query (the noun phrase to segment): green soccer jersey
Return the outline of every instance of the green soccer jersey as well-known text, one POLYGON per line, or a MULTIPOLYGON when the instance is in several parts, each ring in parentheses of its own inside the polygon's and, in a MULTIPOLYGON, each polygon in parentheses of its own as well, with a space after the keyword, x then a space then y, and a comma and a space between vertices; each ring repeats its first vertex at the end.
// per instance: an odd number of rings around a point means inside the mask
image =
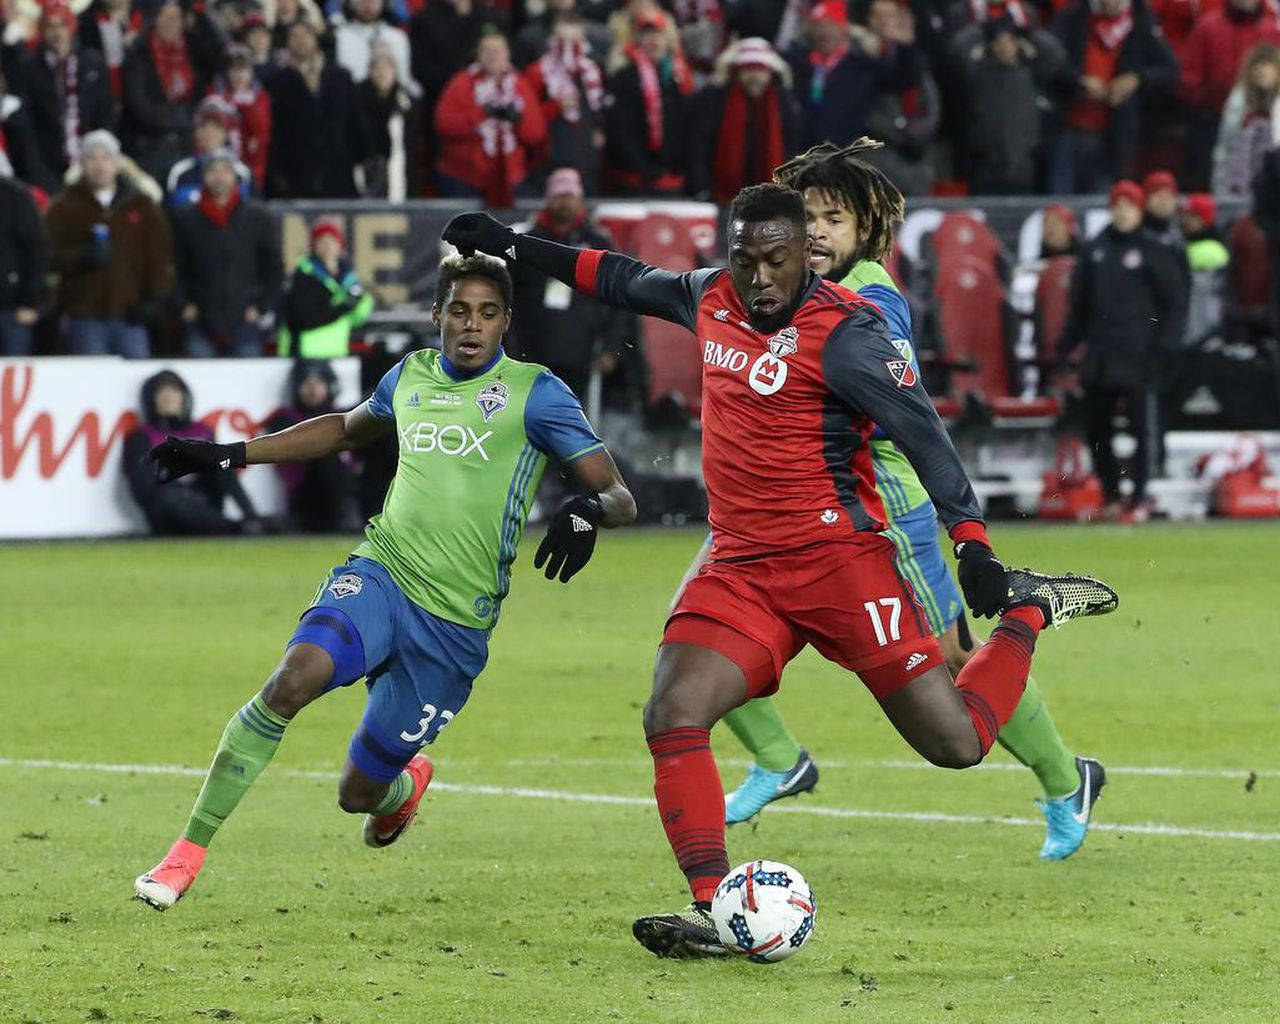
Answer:
POLYGON ((441 352, 426 350, 410 354, 385 376, 368 402, 372 415, 395 423, 399 450, 399 462, 382 511, 368 522, 365 540, 354 553, 381 563, 410 600, 438 617, 472 628, 492 629, 509 586, 510 568, 548 455, 567 463, 603 448, 569 388, 542 366, 513 360, 500 351, 486 368, 472 375, 462 375, 441 352))
MULTIPOLYGON (((857 263, 840 283, 876 304, 885 315, 895 345, 906 359, 910 359, 919 374, 919 366, 912 347, 912 327, 910 310, 903 296, 884 267, 878 261, 864 260, 857 263)), ((893 520, 919 508, 930 500, 913 467, 891 441, 878 433, 872 435, 870 446, 877 484, 889 518, 893 520)))

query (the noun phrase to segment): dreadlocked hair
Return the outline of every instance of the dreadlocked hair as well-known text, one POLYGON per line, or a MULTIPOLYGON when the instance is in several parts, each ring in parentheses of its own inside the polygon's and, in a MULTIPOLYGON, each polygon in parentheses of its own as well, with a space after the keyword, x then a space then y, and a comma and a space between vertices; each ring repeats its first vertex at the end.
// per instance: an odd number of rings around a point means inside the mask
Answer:
POLYGON ((903 220, 905 204, 901 192, 880 169, 862 159, 863 155, 884 147, 882 142, 863 136, 844 148, 828 142, 820 144, 778 167, 774 173, 773 180, 803 194, 806 189, 813 188, 838 201, 856 214, 858 226, 865 236, 857 258, 881 261, 891 254, 894 227, 903 220))

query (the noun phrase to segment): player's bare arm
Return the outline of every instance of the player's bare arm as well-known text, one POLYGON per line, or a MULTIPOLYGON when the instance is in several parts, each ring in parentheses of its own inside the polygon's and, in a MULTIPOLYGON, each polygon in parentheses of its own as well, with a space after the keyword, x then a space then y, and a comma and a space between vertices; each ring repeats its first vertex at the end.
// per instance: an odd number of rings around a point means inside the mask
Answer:
POLYGON ((609 451, 602 450, 583 457, 570 465, 571 473, 578 486, 585 491, 596 493, 600 500, 603 513, 600 525, 605 528, 613 528, 628 525, 635 520, 637 511, 634 499, 627 488, 609 451))

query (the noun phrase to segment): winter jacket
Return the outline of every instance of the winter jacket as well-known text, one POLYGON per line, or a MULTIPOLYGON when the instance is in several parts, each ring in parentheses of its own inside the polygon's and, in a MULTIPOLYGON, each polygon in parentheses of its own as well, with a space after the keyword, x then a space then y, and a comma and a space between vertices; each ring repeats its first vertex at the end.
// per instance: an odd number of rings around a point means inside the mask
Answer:
POLYGON ((597 134, 603 130, 605 101, 603 71, 597 109, 593 110, 591 100, 580 79, 573 80, 579 114, 576 120, 566 118, 561 100, 549 96, 543 65, 539 58, 523 70, 523 76, 538 99, 547 125, 548 138, 545 146, 546 158, 539 162, 543 168, 573 167, 579 170, 587 196, 599 194, 599 181, 603 149, 597 143, 597 134))
MULTIPOLYGON (((11 81, 9 86, 23 97, 28 116, 35 130, 43 164, 59 182, 70 164, 67 152, 63 106, 60 101, 55 72, 45 49, 39 48, 28 53, 19 65, 18 82, 11 81)), ((107 67, 101 54, 85 46, 75 49, 77 61, 77 123, 79 136, 100 128, 114 129, 114 106, 107 67)))
POLYGON ((272 111, 270 95, 256 81, 250 91, 244 94, 236 94, 224 86, 219 95, 236 109, 240 118, 241 157, 251 173, 254 192, 259 195, 263 193, 269 156, 272 127, 272 111))
MULTIPOLYGON (((688 189, 690 195, 702 196, 711 193, 714 174, 714 164, 724 117, 725 104, 729 86, 725 84, 713 84, 703 88, 691 99, 691 127, 690 131, 688 189)), ((778 96, 784 153, 788 159, 799 151, 801 132, 799 106, 790 87, 789 82, 778 82, 778 96)), ((743 153, 743 169, 749 166, 749 156, 743 153)), ((755 181, 744 181, 742 185, 759 184, 755 181)))
MULTIPOLYGON (((1110 111, 1108 138, 1116 167, 1126 167, 1136 147, 1140 134, 1139 117, 1143 103, 1172 93, 1179 83, 1179 69, 1172 51, 1161 35, 1152 15, 1141 0, 1132 0, 1133 27, 1121 45, 1115 69, 1115 77, 1130 73, 1137 74, 1140 86, 1129 99, 1110 111)), ((1077 0, 1059 13, 1052 24, 1052 31, 1066 50, 1066 60, 1059 77, 1052 87, 1052 94, 1064 110, 1083 96, 1080 80, 1091 28, 1088 0, 1077 0)))
POLYGON ((18 181, 0 178, 0 310, 9 311, 17 307, 36 308, 40 301, 48 259, 47 245, 38 210, 29 191, 18 181))
POLYGON ((1222 109, 1235 83, 1245 56, 1252 47, 1262 42, 1280 45, 1280 21, 1267 3, 1259 3, 1256 11, 1247 15, 1225 6, 1202 15, 1191 34, 1182 71, 1185 90, 1191 104, 1216 114, 1222 109))
POLYGON ((606 78, 606 92, 610 98, 605 117, 605 147, 606 175, 620 191, 643 191, 683 192, 688 168, 688 143, 691 100, 683 94, 674 79, 663 76, 661 83, 661 98, 663 127, 661 149, 654 151, 649 146, 644 98, 638 69, 632 62, 627 64, 606 78))
POLYGON ((169 225, 160 206, 121 176, 109 208, 103 208, 87 183, 79 180, 53 199, 46 216, 51 243, 53 268, 58 277, 58 304, 61 312, 70 317, 92 317, 148 324, 158 314, 173 285, 173 252, 169 225), (105 239, 95 241, 94 226, 107 225, 105 239))
POLYGON ((364 119, 370 131, 371 154, 378 162, 377 173, 367 176, 366 195, 399 201, 419 195, 422 187, 420 168, 421 131, 424 117, 420 104, 399 84, 395 85, 389 95, 380 95, 371 81, 366 79, 356 86, 364 119))
POLYGON ((1212 192, 1217 195, 1247 196, 1252 181, 1261 168, 1265 155, 1276 143, 1280 143, 1280 96, 1273 102, 1268 116, 1246 116, 1246 102, 1244 88, 1237 86, 1232 89, 1224 107, 1213 153, 1212 192))
POLYGON ((343 260, 335 277, 320 262, 309 256, 299 260, 290 279, 280 307, 279 355, 310 359, 331 359, 348 355, 351 331, 364 323, 373 309, 373 298, 365 292, 349 263, 343 260))
POLYGON ((422 10, 412 18, 409 28, 412 76, 422 88, 424 105, 428 111, 434 111, 436 103, 450 80, 473 60, 478 42, 487 24, 505 27, 505 15, 495 7, 479 2, 474 2, 468 15, 460 15, 451 0, 430 0, 422 10))
POLYGON ((965 152, 970 190, 973 194, 1028 193, 1034 185, 1035 157, 1040 142, 1041 116, 1033 71, 1024 63, 1006 64, 988 56, 967 65, 965 95, 969 105, 965 122, 965 152))
MULTIPOLYGON (((601 351, 620 349, 634 328, 634 319, 627 313, 565 286, 523 263, 511 263, 510 267, 515 287, 515 306, 521 313, 513 322, 512 336, 507 343, 508 355, 548 366, 572 386, 588 377, 594 357, 601 351)), ((555 234, 546 223, 538 222, 527 232, 530 237, 545 239, 569 246, 596 249, 613 249, 615 244, 610 233, 587 218, 566 235, 555 234)))
POLYGON ((207 336, 226 337, 243 321, 246 309, 253 305, 263 314, 274 310, 279 300, 282 275, 279 227, 269 209, 254 200, 240 200, 223 228, 215 224, 197 202, 175 211, 172 216, 177 275, 175 305, 194 304, 199 311, 198 325, 207 336))
POLYGON ((792 68, 796 94, 803 110, 804 137, 801 146, 806 147, 827 141, 845 146, 865 133, 867 112, 877 95, 885 91, 896 92, 911 88, 918 83, 923 66, 923 56, 916 46, 896 46, 882 56, 870 56, 857 41, 852 41, 846 54, 827 74, 819 97, 815 94, 814 71, 807 45, 795 46, 786 57, 792 68))
MULTIPOLYGON (((169 208, 175 210, 184 208, 197 202, 203 187, 203 174, 199 156, 187 156, 173 165, 165 184, 166 204, 169 208)), ((238 160, 234 164, 235 173, 239 183, 239 190, 243 198, 248 198, 252 191, 252 173, 244 163, 238 160)))
POLYGON ((1084 357, 1081 380, 1085 385, 1127 390, 1160 386, 1181 343, 1186 316, 1186 276, 1174 252, 1143 227, 1125 235, 1110 226, 1085 246, 1072 275, 1068 320, 1059 341, 1059 351, 1066 355, 1083 345, 1084 357))
POLYGON ((0 93, 0 132, 3 136, 3 149, 8 157, 15 177, 26 183, 36 186, 48 193, 53 193, 61 187, 61 180, 44 161, 35 129, 26 106, 20 98, 10 93, 0 93))
POLYGON ((272 97, 273 127, 268 164, 267 195, 280 198, 352 198, 356 196, 355 167, 370 156, 369 133, 350 73, 327 59, 321 72, 318 92, 313 94, 300 73, 295 68, 279 68, 264 83, 272 97))
POLYGON ((942 103, 938 86, 932 74, 923 69, 917 85, 905 91, 885 91, 876 96, 867 114, 867 131, 870 136, 885 143, 886 148, 868 153, 864 159, 878 167, 907 195, 925 195, 929 193, 934 177, 933 162, 930 158, 929 147, 939 129, 942 116, 942 103))
POLYGON ((148 173, 162 181, 166 179, 170 166, 193 148, 194 109, 205 94, 208 79, 202 74, 195 47, 188 41, 188 56, 194 79, 190 94, 183 101, 171 101, 167 96, 154 62, 148 35, 144 33, 129 47, 122 69, 123 106, 122 129, 124 147, 148 173))
POLYGON ((507 123, 489 116, 476 102, 475 91, 478 75, 469 68, 458 72, 447 85, 436 106, 434 120, 439 146, 438 171, 464 182, 474 188, 488 191, 496 187, 513 188, 525 179, 530 169, 530 153, 545 144, 547 131, 540 102, 524 77, 513 71, 520 108, 519 120, 511 124, 517 143, 509 154, 499 155, 493 139, 507 127, 507 123))

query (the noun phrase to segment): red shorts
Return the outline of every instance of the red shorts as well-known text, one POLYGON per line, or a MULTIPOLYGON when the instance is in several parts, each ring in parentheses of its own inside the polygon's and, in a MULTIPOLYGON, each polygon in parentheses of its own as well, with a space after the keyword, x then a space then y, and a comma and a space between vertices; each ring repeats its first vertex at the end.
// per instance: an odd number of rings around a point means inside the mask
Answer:
POLYGON ((921 674, 943 663, 942 651, 911 586, 898 572, 893 543, 877 534, 856 543, 831 542, 780 555, 744 561, 709 561, 686 587, 666 626, 662 643, 688 643, 718 651, 739 666, 747 677, 749 697, 775 693, 784 667, 809 643, 827 659, 857 674, 877 699, 881 701, 921 674))

